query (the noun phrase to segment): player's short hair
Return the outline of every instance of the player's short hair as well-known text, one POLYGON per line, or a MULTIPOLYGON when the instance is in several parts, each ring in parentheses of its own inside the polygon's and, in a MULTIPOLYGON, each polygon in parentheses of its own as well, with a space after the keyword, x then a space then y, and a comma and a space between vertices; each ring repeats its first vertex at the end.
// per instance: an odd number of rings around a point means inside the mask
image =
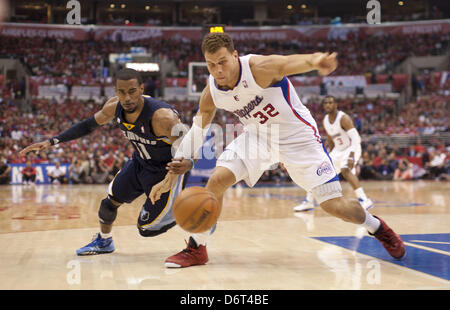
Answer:
POLYGON ((331 95, 328 95, 324 97, 322 101, 322 105, 324 103, 327 98, 330 98, 334 100, 332 101, 336 103, 336 98, 335 97, 331 95))
POLYGON ((209 33, 204 37, 202 43, 202 47, 201 45, 203 56, 206 52, 210 53, 214 53, 217 52, 220 48, 224 47, 231 53, 235 50, 233 41, 230 35, 226 33, 209 33))
POLYGON ((120 70, 116 73, 115 80, 115 82, 116 84, 117 80, 128 80, 135 79, 137 80, 139 85, 143 83, 143 80, 139 72, 133 69, 129 68, 125 68, 120 70))

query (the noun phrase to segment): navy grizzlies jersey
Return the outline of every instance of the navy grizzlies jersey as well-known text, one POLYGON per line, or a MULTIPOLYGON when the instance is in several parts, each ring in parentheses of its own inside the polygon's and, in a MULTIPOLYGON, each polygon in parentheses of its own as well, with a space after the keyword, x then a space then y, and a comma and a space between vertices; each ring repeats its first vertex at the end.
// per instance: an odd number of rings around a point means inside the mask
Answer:
POLYGON ((133 158, 139 160, 142 164, 147 165, 153 170, 167 171, 165 169, 166 164, 171 161, 172 157, 170 140, 166 137, 156 137, 151 128, 152 118, 155 111, 161 108, 165 108, 174 109, 168 104, 154 99, 154 98, 147 96, 143 96, 144 100, 144 106, 140 114, 134 123, 129 123, 124 116, 124 111, 119 101, 117 105, 115 113, 116 120, 125 137, 130 141, 134 148, 133 158))

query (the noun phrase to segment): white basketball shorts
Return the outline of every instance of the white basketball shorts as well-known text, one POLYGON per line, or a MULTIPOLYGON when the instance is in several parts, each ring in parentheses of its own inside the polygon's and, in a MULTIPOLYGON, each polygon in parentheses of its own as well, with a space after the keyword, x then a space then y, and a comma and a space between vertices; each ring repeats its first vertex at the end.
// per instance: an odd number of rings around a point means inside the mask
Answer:
MULTIPOLYGON (((348 162, 349 156, 352 150, 349 148, 346 149, 341 151, 339 150, 332 150, 329 154, 332 160, 334 166, 337 173, 338 174, 340 173, 342 168, 348 168, 348 162)), ((356 174, 356 165, 360 158, 361 154, 356 153, 355 156, 354 161, 354 165, 351 171, 354 174, 356 174)))
MULTIPOLYGON (((248 186, 253 187, 265 171, 268 170, 271 166, 280 162, 284 165, 291 179, 298 185, 307 191, 311 190, 317 186, 339 180, 331 160, 321 143, 313 140, 295 145, 287 144, 270 145, 257 140, 250 132, 244 132, 229 144, 224 151, 218 158, 216 166, 228 168, 235 176, 237 182, 244 180, 248 186)), ((343 195, 334 191, 330 197, 314 197, 320 202, 343 195)))

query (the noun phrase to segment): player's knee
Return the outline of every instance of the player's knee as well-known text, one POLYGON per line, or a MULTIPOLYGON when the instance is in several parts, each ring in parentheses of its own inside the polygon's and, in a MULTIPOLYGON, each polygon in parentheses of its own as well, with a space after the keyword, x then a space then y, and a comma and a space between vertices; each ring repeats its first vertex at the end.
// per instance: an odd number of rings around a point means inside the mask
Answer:
POLYGON ((117 215, 117 210, 120 205, 118 202, 113 202, 109 197, 102 200, 100 206, 98 214, 100 222, 107 225, 111 225, 115 220, 117 215))
POLYGON ((162 228, 155 230, 150 229, 146 229, 138 224, 137 227, 140 235, 144 237, 154 237, 164 233, 171 228, 176 225, 176 222, 175 221, 171 223, 162 227, 162 228))

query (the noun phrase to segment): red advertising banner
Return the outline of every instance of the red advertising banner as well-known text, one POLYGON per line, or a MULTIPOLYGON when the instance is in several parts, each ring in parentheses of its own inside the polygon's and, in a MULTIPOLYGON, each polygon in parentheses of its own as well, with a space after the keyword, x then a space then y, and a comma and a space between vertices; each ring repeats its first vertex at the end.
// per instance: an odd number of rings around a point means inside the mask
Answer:
POLYGON ((35 37, 56 38, 74 40, 87 40, 90 28, 82 26, 75 27, 71 26, 57 25, 45 25, 10 23, 4 23, 0 25, 0 36, 25 37, 35 37))
MULTIPOLYGON (((366 37, 382 34, 399 34, 408 35, 430 33, 450 33, 450 20, 439 20, 437 21, 426 21, 385 23, 377 25, 359 24, 353 24, 337 26, 291 26, 269 27, 230 27, 225 30, 236 40, 282 40, 305 39, 313 37, 319 39, 333 39, 337 38, 344 39, 350 34, 366 37)), ((27 37, 49 37, 73 40, 88 40, 89 38, 97 40, 109 40, 116 41, 120 40, 128 42, 149 39, 161 38, 179 40, 200 40, 202 33, 201 27, 192 27, 116 26, 83 26, 30 24, 10 23, 2 23, 0 27, 0 36, 27 37)))

